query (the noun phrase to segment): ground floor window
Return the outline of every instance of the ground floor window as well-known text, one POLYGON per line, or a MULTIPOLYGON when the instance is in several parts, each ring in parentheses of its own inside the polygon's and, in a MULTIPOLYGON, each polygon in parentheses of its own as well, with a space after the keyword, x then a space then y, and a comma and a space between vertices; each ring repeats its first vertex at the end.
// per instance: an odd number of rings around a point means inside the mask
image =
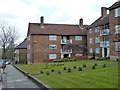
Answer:
POLYGON ((93 49, 91 48, 90 47, 89 53, 93 53, 93 49))
POLYGON ((82 56, 82 54, 75 54, 75 56, 82 56))
POLYGON ((115 51, 120 51, 120 42, 116 42, 115 45, 115 51))
POLYGON ((100 48, 96 48, 96 52, 97 54, 100 53, 100 48))
POLYGON ((49 59, 56 59, 57 57, 57 55, 55 54, 49 54, 49 59))

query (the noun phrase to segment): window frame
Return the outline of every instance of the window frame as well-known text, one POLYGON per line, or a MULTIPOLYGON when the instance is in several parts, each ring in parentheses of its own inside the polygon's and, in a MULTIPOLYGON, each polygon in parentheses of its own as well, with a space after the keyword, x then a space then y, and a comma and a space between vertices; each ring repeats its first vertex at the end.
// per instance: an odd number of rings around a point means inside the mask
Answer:
POLYGON ((92 28, 89 29, 89 34, 92 34, 92 28))
POLYGON ((49 35, 49 40, 52 41, 56 41, 57 40, 57 36, 55 35, 49 35), (53 40, 53 38, 54 38, 54 39, 53 40))
POLYGON ((49 59, 56 59, 57 58, 57 54, 49 54, 49 59), (51 55, 55 55, 54 58, 51 58, 51 55))
POLYGON ((56 50, 57 49, 57 45, 49 45, 49 50, 56 50), (50 48, 51 46, 54 47, 56 48, 50 48))
POLYGON ((99 54, 100 52, 100 48, 96 48, 95 51, 96 54, 99 54))
POLYGON ((77 41, 81 41, 82 40, 82 36, 75 36, 75 40, 77 41))
POLYGON ((90 54, 94 53, 93 52, 93 48, 90 48, 89 51, 90 54))
POLYGON ((89 43, 92 43, 93 42, 92 38, 89 38, 89 43))
POLYGON ((99 37, 95 37, 95 43, 100 43, 100 38, 99 37))

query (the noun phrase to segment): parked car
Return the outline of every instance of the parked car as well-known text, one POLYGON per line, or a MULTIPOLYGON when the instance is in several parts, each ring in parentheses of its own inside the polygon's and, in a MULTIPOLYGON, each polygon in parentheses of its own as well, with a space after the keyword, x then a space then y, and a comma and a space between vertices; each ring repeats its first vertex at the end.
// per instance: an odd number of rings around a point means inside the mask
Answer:
POLYGON ((0 68, 2 68, 3 60, 0 60, 0 68))

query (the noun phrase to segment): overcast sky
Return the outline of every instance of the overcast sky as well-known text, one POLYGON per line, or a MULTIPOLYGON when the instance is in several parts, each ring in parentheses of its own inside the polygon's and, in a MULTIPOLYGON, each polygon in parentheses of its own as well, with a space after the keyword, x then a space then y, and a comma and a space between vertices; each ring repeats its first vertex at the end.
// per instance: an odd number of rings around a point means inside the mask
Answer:
POLYGON ((21 37, 20 41, 24 40, 25 36, 26 38, 28 27, 28 23, 30 22, 35 23, 39 23, 40 21, 40 16, 44 16, 44 22, 47 23, 52 23, 69 24, 78 24, 80 18, 83 18, 84 22, 84 24, 90 24, 94 21, 99 17, 100 17, 101 13, 101 7, 108 7, 110 6, 118 0, 0 0, 0 18, 3 19, 10 21, 8 22, 16 26, 18 31, 19 32, 21 37))

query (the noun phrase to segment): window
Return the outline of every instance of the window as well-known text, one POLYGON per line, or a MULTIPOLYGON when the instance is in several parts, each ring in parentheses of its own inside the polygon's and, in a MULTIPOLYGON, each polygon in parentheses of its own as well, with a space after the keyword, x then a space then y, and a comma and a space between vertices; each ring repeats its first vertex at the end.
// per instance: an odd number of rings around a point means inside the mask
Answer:
POLYGON ((27 50, 30 50, 30 45, 27 45, 27 50))
POLYGON ((92 38, 90 38, 89 41, 89 43, 92 43, 92 38))
POLYGON ((49 49, 52 50, 58 49, 57 48, 57 46, 55 45, 49 45, 49 49))
POLYGON ((30 39, 30 34, 27 38, 28 42, 30 39))
POLYGON ((120 25, 115 25, 115 34, 116 34, 120 33, 120 25))
POLYGON ((98 27, 95 27, 95 33, 99 32, 98 27))
POLYGON ((75 40, 82 40, 82 36, 75 36, 75 40))
POLYGON ((92 34, 92 28, 89 29, 89 34, 92 34))
POLYGON ((93 49, 91 47, 89 53, 93 53, 93 49))
POLYGON ((30 58, 30 54, 27 54, 27 58, 30 58))
POLYGON ((120 42, 116 42, 115 45, 115 51, 120 51, 120 42))
POLYGON ((116 8, 118 9, 115 9, 115 17, 116 17, 120 16, 120 8, 116 8))
POLYGON ((96 48, 95 52, 96 50, 96 54, 100 53, 100 48, 96 48))
POLYGON ((49 35, 49 40, 56 40, 56 35, 49 35))
POLYGON ((19 50, 15 50, 15 53, 18 54, 19 54, 19 50))
POLYGON ((57 55, 55 54, 49 54, 49 59, 56 59, 57 57, 57 55))
POLYGON ((99 37, 96 37, 95 39, 95 43, 99 43, 100 42, 99 37))
POLYGON ((77 54, 74 56, 82 56, 82 54, 77 54))
POLYGON ((44 26, 41 26, 41 28, 44 28, 44 26))

